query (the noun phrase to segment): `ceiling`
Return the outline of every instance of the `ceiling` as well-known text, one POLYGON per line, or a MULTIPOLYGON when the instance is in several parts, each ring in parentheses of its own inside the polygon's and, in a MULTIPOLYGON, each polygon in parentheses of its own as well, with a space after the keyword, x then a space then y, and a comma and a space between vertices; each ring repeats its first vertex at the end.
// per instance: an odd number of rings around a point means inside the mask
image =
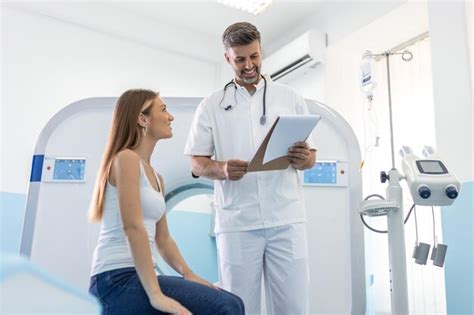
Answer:
POLYGON ((174 25, 178 25, 190 31, 195 31, 212 36, 220 37, 225 28, 232 23, 242 21, 247 21, 258 26, 259 30, 268 37, 272 38, 316 12, 318 7, 321 6, 322 1, 282 1, 274 0, 262 13, 256 16, 236 9, 230 8, 214 1, 198 1, 148 2, 137 5, 134 3, 114 3, 109 5, 117 8, 121 8, 166 24, 174 25))
POLYGON ((385 11, 401 2, 396 0, 364 1, 290 1, 276 0, 257 16, 225 6, 215 1, 146 1, 142 2, 90 1, 67 2, 63 1, 38 1, 3 1, 2 6, 48 17, 80 27, 99 32, 154 48, 162 49, 211 62, 222 60, 221 35, 227 26, 237 21, 247 21, 256 25, 262 35, 262 43, 268 53, 310 27, 324 28, 333 25, 344 25, 348 29, 360 27, 360 23, 365 23, 376 18, 380 10, 385 11))

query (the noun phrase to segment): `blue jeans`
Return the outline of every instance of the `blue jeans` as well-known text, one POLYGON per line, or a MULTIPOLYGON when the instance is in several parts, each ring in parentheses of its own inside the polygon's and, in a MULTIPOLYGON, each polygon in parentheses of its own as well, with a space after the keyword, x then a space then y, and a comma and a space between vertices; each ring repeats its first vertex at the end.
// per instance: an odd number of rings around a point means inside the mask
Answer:
MULTIPOLYGON (((139 315, 154 314, 166 314, 157 310, 152 307, 139 279, 137 274, 135 268, 131 267, 107 271, 91 277, 89 292, 98 298, 103 307, 103 315, 108 315, 135 314, 139 315)), ((159 275, 158 279, 161 290, 167 296, 174 299, 184 306, 195 315, 220 315, 238 315, 245 314, 243 301, 237 296, 223 290, 218 290, 178 277, 159 275)))

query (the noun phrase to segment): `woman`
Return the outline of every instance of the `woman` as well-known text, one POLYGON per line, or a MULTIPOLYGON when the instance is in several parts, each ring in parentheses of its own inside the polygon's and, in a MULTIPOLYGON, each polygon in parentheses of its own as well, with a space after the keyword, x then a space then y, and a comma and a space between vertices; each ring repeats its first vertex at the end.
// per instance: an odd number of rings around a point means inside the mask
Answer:
POLYGON ((184 260, 169 233, 165 213, 164 188, 163 180, 150 165, 151 155, 158 140, 172 137, 171 123, 174 119, 157 93, 149 90, 128 90, 117 101, 108 141, 98 175, 91 206, 90 217, 92 221, 101 221, 101 231, 97 247, 94 252, 90 287, 89 291, 99 299, 103 306, 105 314, 160 314, 164 313, 185 314, 244 314, 244 306, 239 297, 217 288, 193 273, 184 260), (155 245, 166 262, 184 278, 157 275, 154 268, 156 265, 155 245))

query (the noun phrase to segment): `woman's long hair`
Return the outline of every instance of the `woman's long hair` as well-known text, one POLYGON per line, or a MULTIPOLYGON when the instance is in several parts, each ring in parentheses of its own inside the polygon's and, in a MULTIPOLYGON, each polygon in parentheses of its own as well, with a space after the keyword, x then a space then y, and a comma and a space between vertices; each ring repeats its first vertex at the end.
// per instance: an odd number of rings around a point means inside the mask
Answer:
POLYGON ((151 110, 153 101, 159 94, 150 90, 136 89, 125 91, 117 101, 113 115, 112 122, 106 146, 102 158, 101 164, 99 169, 93 194, 89 214, 89 220, 93 222, 99 222, 102 218, 106 186, 112 162, 116 154, 125 149, 133 149, 137 147, 143 136, 143 128, 138 124, 138 120, 140 113, 147 115, 151 110))

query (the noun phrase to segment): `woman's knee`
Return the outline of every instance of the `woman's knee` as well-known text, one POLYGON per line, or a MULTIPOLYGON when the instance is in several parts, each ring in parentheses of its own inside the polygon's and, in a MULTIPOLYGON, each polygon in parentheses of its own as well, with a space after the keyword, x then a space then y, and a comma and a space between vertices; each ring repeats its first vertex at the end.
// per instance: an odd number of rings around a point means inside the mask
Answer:
POLYGON ((225 297, 224 312, 221 314, 230 315, 244 315, 245 311, 244 304, 241 298, 236 295, 233 294, 228 292, 225 292, 226 298, 225 297))

